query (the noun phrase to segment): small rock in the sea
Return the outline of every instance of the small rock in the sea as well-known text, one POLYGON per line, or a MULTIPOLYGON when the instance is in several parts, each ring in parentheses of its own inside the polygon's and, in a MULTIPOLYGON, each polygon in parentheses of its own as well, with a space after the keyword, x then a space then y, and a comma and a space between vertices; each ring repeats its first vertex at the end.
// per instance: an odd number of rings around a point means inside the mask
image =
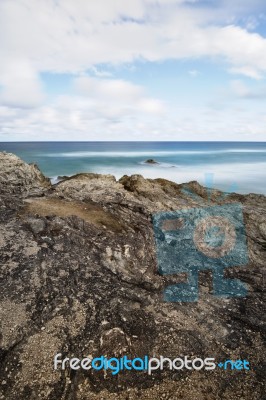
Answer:
POLYGON ((150 164, 160 164, 158 162, 153 159, 147 159, 145 162, 145 163, 150 164))

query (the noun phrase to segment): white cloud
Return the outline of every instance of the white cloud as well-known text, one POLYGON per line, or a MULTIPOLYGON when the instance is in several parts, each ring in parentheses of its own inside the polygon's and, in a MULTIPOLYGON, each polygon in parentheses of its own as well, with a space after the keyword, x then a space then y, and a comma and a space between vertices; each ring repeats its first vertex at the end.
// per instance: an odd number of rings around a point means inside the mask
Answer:
POLYGON ((9 110, 0 108, 0 113, 7 116, 1 120, 0 133, 3 141, 12 133, 12 140, 66 140, 115 140, 233 140, 252 140, 263 141, 265 137, 266 116, 264 110, 258 111, 245 106, 241 107, 232 106, 225 108, 214 109, 206 106, 196 108, 180 106, 166 109, 163 114, 156 111, 156 99, 151 99, 140 104, 136 103, 122 107, 121 104, 103 103, 98 99, 94 99, 84 96, 78 95, 74 96, 61 96, 51 105, 38 107, 33 110, 26 109, 22 110, 13 109, 12 117, 8 115, 9 110))
POLYGON ((266 97, 266 86, 254 87, 251 88, 246 85, 243 81, 239 80, 235 80, 231 82, 231 91, 230 95, 232 94, 237 97, 239 98, 251 100, 258 100, 265 99, 266 97))
POLYGON ((239 80, 236 80, 231 82, 231 87, 233 94, 234 94, 238 97, 240 97, 244 98, 249 95, 250 92, 248 88, 243 82, 239 80))
POLYGON ((27 59, 37 72, 44 71, 69 72, 75 73, 83 71, 100 63, 123 63, 141 59, 153 61, 171 58, 180 59, 190 57, 223 57, 233 68, 237 68, 239 72, 252 69, 258 74, 266 74, 266 39, 237 26, 210 26, 209 19, 213 14, 212 9, 200 10, 184 6, 192 2, 165 0, 138 0, 127 2, 123 0, 97 0, 99 1, 75 0, 40 0, 36 2, 29 0, 20 1, 2 0, 0 4, 0 55, 2 63, 9 62, 15 54, 18 59, 27 59))
POLYGON ((159 115, 163 113, 164 111, 164 106, 160 100, 149 98, 141 98, 139 102, 139 107, 143 112, 159 115))
POLYGON ((12 115, 7 107, 0 108, 0 117, 2 121, 0 128, 0 134, 4 140, 12 131, 12 140, 28 140, 32 138, 50 140, 63 140, 67 138, 78 140, 100 140, 122 139, 143 138, 143 134, 152 133, 163 118, 166 112, 164 104, 158 99, 148 96, 144 88, 121 79, 101 79, 82 76, 75 79, 73 87, 74 94, 57 96, 52 103, 31 109, 24 109, 14 108, 12 115))
POLYGON ((0 64, 0 85, 3 87, 0 91, 0 102, 6 105, 18 107, 33 107, 38 105, 44 100, 44 95, 41 83, 37 73, 27 61, 28 60, 18 60, 14 58, 0 64))
POLYGON ((244 75, 250 78, 252 78, 258 80, 262 79, 263 77, 262 73, 255 69, 255 68, 247 66, 243 67, 230 68, 229 71, 230 73, 240 75, 244 75))
POLYGON ((253 16, 249 16, 246 21, 246 29, 251 31, 255 30, 258 26, 259 24, 259 20, 253 16))
POLYGON ((94 66, 93 65, 90 69, 91 71, 94 75, 94 76, 102 78, 108 78, 112 77, 112 73, 109 72, 109 71, 98 68, 94 66))
POLYGON ((192 70, 188 71, 189 75, 194 78, 198 76, 199 75, 199 71, 197 70, 192 70))
POLYGON ((258 76, 266 73, 266 39, 255 33, 250 33, 236 26, 228 26, 218 30, 215 27, 211 32, 210 30, 213 51, 215 55, 223 54, 231 64, 234 70, 249 76, 254 75, 258 76))
MULTIPOLYGON (((233 73, 259 79, 266 76, 266 38, 237 25, 239 21, 235 14, 243 18, 253 7, 260 10, 265 0, 234 0, 221 0, 213 1, 218 7, 199 6, 201 1, 185 0, 136 0, 132 1, 118 0, 0 0, 0 100, 4 106, 0 107, 1 127, 0 133, 24 140, 40 137, 49 140, 71 138, 79 140, 108 139, 139 139, 154 140, 211 139, 214 132, 218 132, 214 138, 227 139, 224 132, 228 132, 228 138, 245 139, 245 134, 254 134, 254 139, 265 135, 265 117, 258 118, 258 110, 219 111, 209 107, 183 109, 176 103, 174 111, 157 98, 152 98, 143 87, 121 79, 113 79, 109 72, 99 64, 128 65, 137 60, 157 61, 207 58, 212 60, 226 62, 226 69, 233 73), (41 72, 66 73, 73 74, 73 95, 55 97, 49 104, 45 103, 40 77, 41 72), (87 77, 89 70, 95 77, 87 77), (26 107, 36 107, 31 110, 26 107)), ((234 82, 231 89, 236 97, 250 97, 250 92, 242 82, 234 82)), ((198 74, 197 69, 188 71, 192 77, 198 74)))
POLYGON ((101 110, 103 115, 110 117, 110 113, 114 116, 118 117, 119 115, 123 116, 126 114, 140 113, 147 114, 162 114, 165 109, 163 102, 158 99, 152 98, 147 95, 144 88, 139 85, 131 84, 133 83, 120 79, 100 79, 82 76, 74 79, 74 87, 77 93, 82 96, 86 102, 90 101, 91 107, 94 107, 94 111, 101 110))
POLYGON ((75 79, 74 81, 74 85, 76 89, 80 94, 93 97, 102 98, 108 99, 108 101, 132 101, 138 99, 144 92, 143 88, 121 79, 99 79, 88 77, 83 76, 75 79))

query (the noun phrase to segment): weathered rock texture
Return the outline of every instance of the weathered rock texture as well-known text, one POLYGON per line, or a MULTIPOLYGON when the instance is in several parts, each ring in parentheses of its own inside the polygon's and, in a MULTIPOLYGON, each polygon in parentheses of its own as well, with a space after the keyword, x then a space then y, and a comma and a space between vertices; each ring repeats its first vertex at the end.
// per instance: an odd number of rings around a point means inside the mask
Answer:
POLYGON ((242 196, 234 194, 219 202, 220 191, 212 191, 212 204, 241 201, 244 207, 244 216, 247 229, 250 263, 246 268, 233 268, 230 275, 239 277, 249 285, 249 295, 242 299, 219 299, 211 295, 211 278, 208 273, 201 276, 200 299, 197 303, 164 303, 162 299, 163 287, 178 277, 163 277, 158 274, 151 217, 154 212, 207 204, 207 191, 195 181, 185 185, 199 196, 198 200, 182 193, 183 186, 162 179, 146 180, 140 176, 125 176, 117 182, 111 175, 80 174, 67 179, 52 187, 35 165, 28 165, 12 154, 0 153, 0 252, 1 256, 0 273, 0 399, 15 400, 47 399, 51 400, 132 399, 194 399, 203 400, 234 399, 265 400, 265 335, 266 197, 257 195, 242 196), (150 376, 142 372, 123 372, 113 377, 109 372, 53 371, 53 357, 58 351, 69 357, 98 356, 102 354, 108 356, 163 356, 173 358, 184 355, 225 359, 248 359, 251 364, 251 371, 223 371, 219 369, 210 372, 198 371, 158 371, 150 376))

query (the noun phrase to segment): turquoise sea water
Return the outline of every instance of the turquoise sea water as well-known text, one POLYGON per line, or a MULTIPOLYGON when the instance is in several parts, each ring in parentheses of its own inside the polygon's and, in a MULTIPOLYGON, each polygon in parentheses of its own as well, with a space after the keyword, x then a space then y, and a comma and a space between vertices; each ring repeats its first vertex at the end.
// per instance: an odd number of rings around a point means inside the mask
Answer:
POLYGON ((112 174, 119 178, 124 175, 140 174, 148 178, 165 178, 180 183, 196 180, 208 187, 212 186, 227 191, 235 191, 241 193, 261 193, 266 194, 266 143, 234 142, 7 142, 1 142, 0 150, 14 153, 27 162, 36 162, 45 175, 55 179, 59 175, 70 175, 80 172, 93 172, 105 174, 112 174), (145 164, 145 160, 153 158, 158 164, 145 164))

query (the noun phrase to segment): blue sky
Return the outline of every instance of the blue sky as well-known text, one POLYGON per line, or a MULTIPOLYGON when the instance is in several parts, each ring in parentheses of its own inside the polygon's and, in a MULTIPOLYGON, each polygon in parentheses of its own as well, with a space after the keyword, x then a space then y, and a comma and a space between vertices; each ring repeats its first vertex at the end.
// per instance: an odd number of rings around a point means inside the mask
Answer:
POLYGON ((131 0, 56 0, 0 0, 0 141, 47 140, 209 140, 266 141, 266 116, 265 111, 266 89, 266 5, 264 0, 131 0))

